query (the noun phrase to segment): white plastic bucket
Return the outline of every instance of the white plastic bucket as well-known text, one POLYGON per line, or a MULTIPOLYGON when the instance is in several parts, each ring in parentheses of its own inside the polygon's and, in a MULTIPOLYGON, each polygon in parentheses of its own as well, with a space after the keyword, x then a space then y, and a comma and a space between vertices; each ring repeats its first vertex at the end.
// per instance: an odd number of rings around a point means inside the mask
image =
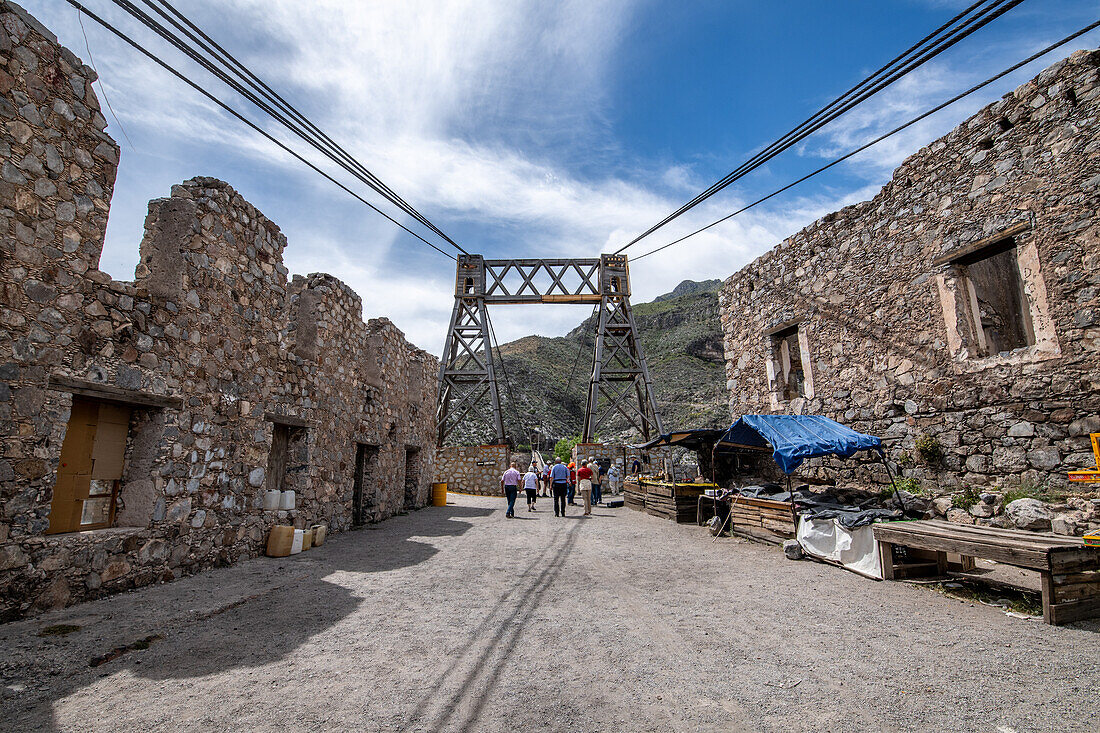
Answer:
POLYGON ((294 537, 290 553, 291 555, 301 553, 303 548, 304 538, 304 530, 298 529, 294 529, 294 537))
POLYGON ((276 511, 279 509, 281 498, 281 492, 277 490, 267 490, 263 497, 263 511, 276 511))
POLYGON ((295 493, 292 489, 287 491, 282 491, 280 496, 279 509, 286 511, 294 510, 295 506, 295 493))

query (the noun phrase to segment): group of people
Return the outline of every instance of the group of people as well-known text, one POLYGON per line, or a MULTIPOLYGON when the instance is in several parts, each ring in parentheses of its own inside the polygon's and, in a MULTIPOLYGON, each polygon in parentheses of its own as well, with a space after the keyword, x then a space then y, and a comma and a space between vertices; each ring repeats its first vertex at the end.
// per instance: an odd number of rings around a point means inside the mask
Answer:
POLYGON ((621 475, 618 466, 605 467, 594 459, 584 460, 578 468, 575 463, 564 464, 561 458, 556 457, 553 464, 540 473, 532 462, 525 474, 521 474, 513 461, 501 479, 501 485, 508 502, 506 517, 515 518, 515 504, 521 485, 525 492, 529 512, 534 512, 540 486, 543 490, 543 496, 553 496, 555 517, 566 517, 566 506, 578 506, 575 502, 576 494, 580 493, 584 516, 591 516, 591 506, 601 504, 603 500, 602 491, 605 483, 609 483, 614 493, 621 475))

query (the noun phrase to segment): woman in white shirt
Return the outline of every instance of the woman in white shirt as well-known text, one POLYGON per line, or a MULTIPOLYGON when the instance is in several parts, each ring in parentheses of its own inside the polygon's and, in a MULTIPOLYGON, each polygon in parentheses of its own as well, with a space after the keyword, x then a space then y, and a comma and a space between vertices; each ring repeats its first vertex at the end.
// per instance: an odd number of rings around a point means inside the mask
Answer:
POLYGON ((537 495, 538 483, 538 475, 534 465, 531 464, 528 471, 523 477, 524 487, 528 505, 529 512, 534 512, 537 495))

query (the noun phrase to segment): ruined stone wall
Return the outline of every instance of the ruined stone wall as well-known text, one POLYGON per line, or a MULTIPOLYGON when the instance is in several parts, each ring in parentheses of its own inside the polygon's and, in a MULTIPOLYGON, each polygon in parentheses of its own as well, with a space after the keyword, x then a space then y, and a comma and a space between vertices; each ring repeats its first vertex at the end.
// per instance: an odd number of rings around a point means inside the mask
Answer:
POLYGON ((271 524, 325 522, 336 532, 352 526, 357 443, 378 447, 370 483, 363 487, 364 521, 376 521, 429 502, 432 459, 435 358, 409 344, 388 319, 363 320, 359 296, 338 280, 323 273, 289 279, 281 255, 288 242, 275 225, 224 182, 199 177, 173 187, 170 197, 151 201, 134 282, 119 282, 97 269, 120 149, 108 135, 90 84, 96 75, 18 7, 0 2, 0 411, 0 620, 174 577, 259 554, 271 524), (56 474, 74 392, 133 405, 118 512, 111 529, 47 535, 56 474), (263 494, 274 482, 267 474, 275 423, 288 424, 300 436, 289 456, 286 484, 298 493, 294 511, 264 512, 263 494))
MULTIPOLYGON (((1100 52, 1076 52, 906 160, 874 199, 830 214, 787 239, 728 279, 720 292, 731 415, 780 412, 827 415, 859 430, 883 437, 903 473, 934 487, 1065 483, 1065 471, 1093 463, 1086 433, 1100 429, 1100 158, 1100 52), (1011 233, 1035 343, 1012 351, 983 355, 967 309, 970 304, 961 260, 951 255, 1011 233), (784 400, 772 332, 798 327, 798 344, 809 367, 802 396, 784 400), (924 458, 914 443, 923 435, 934 441, 924 458)), ((856 461, 814 461, 803 471, 860 483, 887 479, 880 465, 856 461)))
MULTIPOLYGON (((449 491, 461 493, 490 496, 503 496, 499 481, 507 469, 512 458, 507 445, 481 445, 444 447, 436 450, 434 482, 447 482, 449 491)), ((518 470, 525 471, 525 465, 517 465, 518 470)))

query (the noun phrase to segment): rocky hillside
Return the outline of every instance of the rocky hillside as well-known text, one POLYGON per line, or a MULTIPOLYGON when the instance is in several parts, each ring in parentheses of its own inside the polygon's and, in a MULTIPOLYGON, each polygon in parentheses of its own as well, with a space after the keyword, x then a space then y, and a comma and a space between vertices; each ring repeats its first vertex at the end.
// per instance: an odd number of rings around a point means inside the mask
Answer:
MULTIPOLYGON (((632 304, 643 350, 650 368, 665 429, 717 426, 727 422, 723 346, 718 314, 717 293, 720 280, 702 282, 684 281, 671 293, 658 297, 652 303, 632 304)), ((507 379, 498 374, 507 433, 517 445, 528 443, 536 428, 542 433, 544 443, 581 432, 594 346, 595 317, 590 317, 564 337, 528 336, 500 346, 507 379)), ((621 419, 600 429, 600 439, 636 441, 640 436, 621 419)), ((477 442, 475 435, 470 434, 458 439, 477 442)))

